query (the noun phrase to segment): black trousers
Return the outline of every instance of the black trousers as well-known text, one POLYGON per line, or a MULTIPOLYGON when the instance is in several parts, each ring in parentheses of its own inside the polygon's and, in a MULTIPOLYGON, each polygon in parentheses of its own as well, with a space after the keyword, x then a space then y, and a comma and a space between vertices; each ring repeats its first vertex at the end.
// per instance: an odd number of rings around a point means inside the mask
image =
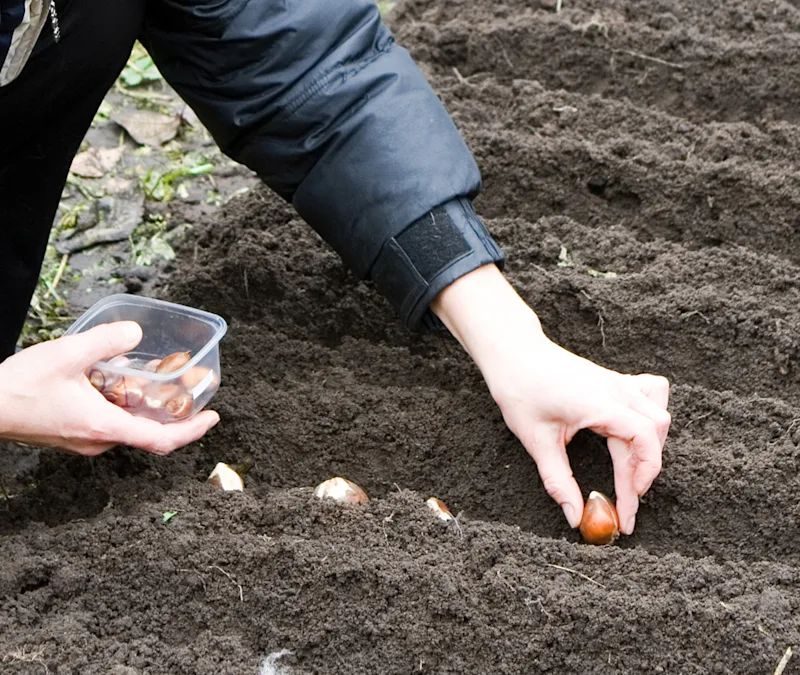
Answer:
POLYGON ((123 68, 143 24, 146 2, 142 0, 61 0, 56 3, 60 18, 61 40, 56 44, 48 21, 30 59, 18 78, 0 90, 0 362, 13 353, 37 283, 50 232, 71 163, 101 102, 123 68))

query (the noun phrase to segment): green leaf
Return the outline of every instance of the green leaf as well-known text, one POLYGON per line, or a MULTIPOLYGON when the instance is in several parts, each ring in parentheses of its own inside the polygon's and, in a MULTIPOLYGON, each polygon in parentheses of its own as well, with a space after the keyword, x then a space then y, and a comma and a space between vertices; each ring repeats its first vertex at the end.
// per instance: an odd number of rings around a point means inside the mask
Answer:
POLYGON ((130 59, 120 76, 124 83, 129 87, 135 87, 145 82, 159 81, 162 77, 150 56, 145 54, 144 56, 130 59))
POLYGON ((617 273, 612 271, 599 271, 589 268, 587 272, 591 277, 596 278, 603 278, 610 279, 617 278, 617 273))
POLYGON ((96 125, 106 120, 110 117, 112 110, 112 106, 107 100, 103 100, 100 105, 94 117, 92 124, 96 125))
POLYGON ((574 264, 567 248, 563 246, 561 246, 557 265, 560 267, 573 267, 574 264))
POLYGON ((385 16, 395 7, 395 2, 388 0, 378 0, 377 4, 380 12, 381 16, 385 16))
POLYGON ((159 260, 170 260, 174 259, 176 255, 173 247, 169 244, 161 233, 157 233, 149 238, 138 242, 134 242, 134 264, 142 266, 149 266, 159 260))
POLYGON ((142 187, 147 198, 157 201, 170 201, 174 192, 170 184, 171 181, 165 180, 166 174, 156 168, 150 168, 147 172, 142 180, 142 187))
POLYGON ((139 72, 127 67, 122 70, 121 77, 127 87, 135 87, 141 84, 143 80, 142 76, 139 72))
POLYGON ((176 516, 178 512, 176 511, 165 511, 162 516, 162 523, 166 523, 176 516))

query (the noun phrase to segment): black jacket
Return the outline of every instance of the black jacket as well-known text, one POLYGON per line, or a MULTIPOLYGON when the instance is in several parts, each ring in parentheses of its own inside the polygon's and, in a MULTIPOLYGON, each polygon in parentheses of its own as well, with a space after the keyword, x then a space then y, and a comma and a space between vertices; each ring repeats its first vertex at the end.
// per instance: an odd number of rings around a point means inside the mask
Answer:
MULTIPOLYGON (((481 188, 478 166, 446 110, 405 49, 396 45, 372 0, 155 0, 149 3, 142 40, 163 76, 202 120, 224 153, 253 170, 332 246, 358 278, 371 279, 411 329, 424 332, 442 326, 427 307, 435 295, 454 280, 485 263, 503 264, 503 255, 476 214, 471 201, 481 188)), ((3 50, 4 36, 15 27, 0 19, 0 65, 15 56, 3 50)), ((2 0, 3 10, 24 0, 2 0)))

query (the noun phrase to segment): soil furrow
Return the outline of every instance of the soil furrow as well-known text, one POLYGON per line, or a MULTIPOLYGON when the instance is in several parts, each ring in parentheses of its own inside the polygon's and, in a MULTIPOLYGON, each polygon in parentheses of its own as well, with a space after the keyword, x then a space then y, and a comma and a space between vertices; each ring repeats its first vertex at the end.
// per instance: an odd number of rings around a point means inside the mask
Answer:
MULTIPOLYGON (((622 24, 639 25, 658 31, 685 30, 689 34, 721 36, 729 40, 735 38, 744 41, 767 36, 780 36, 788 32, 800 32, 800 12, 790 1, 765 3, 758 0, 746 0, 735 2, 716 1, 700 3, 689 3, 678 0, 658 0, 654 2, 640 2, 628 0, 585 0, 575 1, 563 0, 560 18, 575 24, 590 23, 592 19, 618 25, 622 24)), ((528 15, 541 16, 552 14, 553 9, 531 0, 506 0, 502 2, 487 0, 401 0, 388 16, 392 23, 399 26, 425 20, 441 23, 469 16, 475 20, 486 20, 528 15)))
MULTIPOLYGON (((563 217, 546 217, 534 223, 521 219, 492 219, 487 224, 507 254, 509 279, 537 311, 548 334, 560 344, 615 369, 659 372, 684 383, 747 394, 754 393, 800 403, 800 370, 796 365, 800 350, 800 269, 768 249, 752 250, 736 246, 696 247, 657 240, 645 243, 617 223, 630 227, 631 221, 598 217, 593 228, 563 217), (725 367, 707 367, 724 359, 725 367)), ((299 240, 314 241, 303 223, 294 223, 244 233, 226 258, 200 257, 186 282, 177 281, 169 288, 174 297, 191 304, 216 294, 219 299, 205 303, 232 321, 253 327, 240 342, 227 347, 250 357, 246 344, 259 339, 258 331, 274 333, 268 365, 254 367, 275 380, 308 377, 306 362, 296 362, 292 352, 311 342, 348 353, 362 348, 374 351, 394 384, 412 387, 425 386, 431 376, 443 377, 449 388, 458 387, 457 377, 443 375, 450 360, 462 358, 457 346, 438 335, 416 340, 398 327, 387 304, 369 287, 345 275, 336 256, 321 248, 317 258, 310 258, 294 244, 299 240), (245 278, 254 297, 248 299, 231 284, 228 292, 217 291, 219 278, 245 278), (289 268, 297 275, 292 284, 285 284, 289 268), (416 367, 404 365, 410 357, 416 367)), ((373 366, 356 358, 337 365, 368 375, 373 366)), ((457 376, 470 379, 473 367, 465 360, 457 376)))
MULTIPOLYGON (((385 657, 380 673, 408 673, 422 667, 434 672, 517 673, 536 667, 539 671, 584 672, 588 662, 595 673, 641 672, 655 661, 664 672, 768 672, 800 634, 798 570, 778 563, 741 564, 652 557, 642 550, 590 549, 520 533, 515 528, 465 520, 460 533, 434 520, 417 493, 403 492, 369 506, 365 518, 329 504, 314 504, 308 492, 210 496, 197 488, 186 488, 123 520, 108 517, 70 527, 69 542, 46 532, 36 544, 24 546, 26 573, 3 574, 0 587, 7 599, 0 614, 0 628, 9 644, 41 644, 66 627, 59 616, 83 616, 70 624, 64 644, 68 650, 102 650, 114 636, 106 664, 128 664, 153 675, 172 673, 192 662, 194 673, 255 672, 254 665, 269 653, 288 648, 300 655, 301 672, 374 673, 371 653, 378 642, 385 657), (31 625, 23 606, 52 607, 46 621, 31 625), (640 649, 643 637, 636 626, 659 626, 648 650, 640 649), (166 528, 153 515, 169 507, 180 513, 166 528), (269 585, 258 583, 264 569, 280 569, 269 585), (7 595, 34 578, 40 580, 21 595, 7 595), (146 593, 151 601, 130 606, 129 597, 146 593), (107 542, 101 549, 85 542, 88 528, 94 540, 107 542), (64 552, 58 561, 49 554, 54 545, 64 552), (415 631, 407 631, 410 616, 414 617, 415 631), (145 580, 162 579, 156 588, 145 580), (681 651, 669 646, 683 641, 681 651)), ((88 675, 108 672, 108 665, 85 663, 81 670, 88 675)))
POLYGON ((755 125, 745 121, 696 123, 660 111, 623 101, 546 88, 535 80, 519 79, 507 84, 488 74, 477 74, 460 80, 454 72, 443 75, 431 75, 431 80, 460 127, 485 132, 516 131, 552 141, 563 138, 614 147, 620 156, 635 156, 639 148, 657 149, 668 158, 699 161, 712 164, 735 164, 750 165, 764 172, 795 172, 800 151, 800 131, 797 126, 779 121, 755 125))
POLYGON ((798 207, 800 203, 800 174, 766 171, 743 164, 717 164, 683 159, 620 139, 618 143, 599 145, 567 138, 545 139, 517 132, 488 132, 465 129, 464 134, 481 167, 484 188, 477 204, 484 217, 524 216, 531 220, 550 215, 566 215, 582 223, 602 229, 621 224, 644 240, 659 238, 681 241, 697 247, 730 244, 748 247, 760 253, 782 256, 796 263, 800 260, 798 207))
MULTIPOLYGON (((506 274, 557 343, 602 365, 627 373, 652 372, 670 378, 672 423, 658 480, 641 501, 635 532, 608 547, 586 547, 543 488, 535 463, 508 428, 473 362, 447 333, 422 336, 409 333, 370 284, 356 281, 326 244, 265 188, 234 200, 192 231, 192 244, 158 292, 163 298, 219 313, 230 323, 222 348, 222 384, 213 404, 222 420, 202 441, 163 458, 122 447, 90 461, 43 450, 28 482, 1 503, 0 651, 3 673, 255 673, 266 655, 285 649, 293 673, 661 673, 761 675, 774 672, 787 647, 800 645, 800 244, 800 2, 564 1, 561 13, 543 8, 539 0, 404 0, 388 15, 398 39, 417 59, 473 149, 485 181, 477 207, 507 255, 506 274), (313 498, 313 485, 340 474, 366 488, 371 503, 351 508, 313 498), (204 483, 216 462, 238 462, 250 453, 256 461, 242 493, 220 493, 204 483), (458 526, 436 520, 423 502, 434 494, 459 515, 458 526)), ((571 466, 585 497, 591 489, 615 495, 606 441, 584 429, 567 446, 571 466)), ((796 656, 784 673, 798 672, 796 656)))
POLYGON ((533 225, 524 221, 492 221, 492 229, 509 253, 509 277, 540 316, 546 331, 560 344, 617 369, 659 372, 680 382, 701 385, 709 388, 770 396, 800 404, 800 372, 797 368, 800 322, 800 269, 765 252, 730 247, 693 249, 660 241, 642 244, 621 228, 591 229, 564 218, 545 218, 533 225))
POLYGON ((414 57, 436 72, 451 74, 454 66, 466 77, 476 73, 490 73, 505 80, 520 79, 537 80, 547 88, 630 100, 638 105, 649 106, 695 122, 781 120, 795 123, 800 117, 800 34, 786 34, 751 43, 737 44, 679 31, 664 33, 641 27, 613 26, 604 23, 574 24, 554 16, 502 18, 487 24, 456 20, 438 25, 423 22, 403 26, 397 33, 398 42, 407 46, 414 57))

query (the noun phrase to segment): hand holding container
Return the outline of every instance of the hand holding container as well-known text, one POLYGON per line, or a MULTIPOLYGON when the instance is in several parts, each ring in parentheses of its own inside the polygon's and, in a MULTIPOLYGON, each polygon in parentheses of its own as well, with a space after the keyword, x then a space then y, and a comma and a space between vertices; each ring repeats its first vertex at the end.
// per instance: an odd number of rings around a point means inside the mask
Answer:
POLYGON ((165 423, 187 419, 204 408, 219 388, 220 374, 219 343, 227 331, 227 323, 220 316, 183 305, 127 294, 116 294, 103 299, 94 305, 69 328, 65 335, 78 334, 101 324, 123 321, 134 321, 142 327, 143 338, 135 350, 95 364, 86 374, 91 383, 110 401, 134 415, 165 423))

